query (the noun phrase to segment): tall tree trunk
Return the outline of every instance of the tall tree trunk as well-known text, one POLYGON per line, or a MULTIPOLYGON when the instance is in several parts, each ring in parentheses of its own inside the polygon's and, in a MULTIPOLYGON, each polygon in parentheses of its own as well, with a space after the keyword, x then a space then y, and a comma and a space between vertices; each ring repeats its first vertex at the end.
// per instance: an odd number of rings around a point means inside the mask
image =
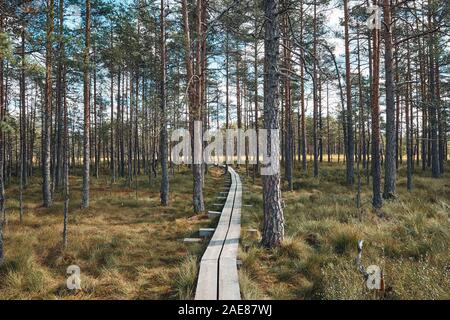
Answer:
POLYGON ((240 56, 238 50, 239 50, 238 48, 236 54, 235 52, 236 60, 236 99, 237 111, 237 125, 238 129, 242 129, 242 112, 241 89, 241 85, 240 72, 241 74, 240 65, 240 56))
POLYGON ((383 195, 384 199, 390 199, 395 197, 396 185, 396 146, 395 107, 395 91, 393 75, 393 58, 392 35, 392 30, 391 7, 390 0, 384 0, 383 11, 384 9, 384 27, 385 53, 384 57, 385 63, 385 77, 386 99, 386 147, 385 168, 384 191, 383 195))
MULTIPOLYGON (((3 230, 3 226, 4 226, 6 222, 5 211, 5 200, 4 177, 4 153, 5 149, 3 128, 4 127, 0 126, 0 266, 2 265, 4 258, 3 230)), ((0 50, 0 123, 2 123, 4 118, 5 106, 4 96, 5 92, 4 87, 4 59, 3 54, 0 50)), ((3 10, 0 13, 0 33, 4 32, 4 15, 3 10)), ((0 0, 0 8, 4 7, 5 2, 4 0, 0 0)))
MULTIPOLYGON (((196 136, 194 138, 194 122, 202 120, 199 102, 200 89, 198 85, 196 85, 199 80, 200 74, 195 74, 196 81, 194 78, 193 63, 192 59, 190 33, 188 9, 187 0, 182 0, 182 13, 183 17, 185 60, 187 74, 188 92, 190 122, 191 142, 193 147, 196 136)), ((200 213, 205 211, 203 196, 202 169, 202 165, 194 162, 192 166, 193 174, 193 205, 195 213, 200 213)), ((201 16, 202 8, 202 4, 203 0, 197 0, 197 14, 201 16)), ((198 38, 201 39, 202 34, 201 21, 201 17, 198 18, 198 38)), ((199 148, 202 149, 202 144, 199 148)))
MULTIPOLYGON (((304 55, 304 50, 301 50, 301 60, 302 60, 300 68, 300 95, 301 117, 301 143, 302 165, 302 170, 305 171, 307 170, 307 146, 306 127, 306 123, 305 100, 305 90, 304 77, 305 67, 304 60, 305 62, 304 55)), ((301 0, 300 3, 301 17, 300 38, 303 44, 304 23, 303 22, 304 11, 303 6, 303 0, 301 0)))
POLYGON ((62 81, 63 91, 63 105, 64 113, 63 111, 64 127, 64 131, 63 142, 64 140, 63 149, 63 169, 64 177, 63 181, 64 185, 64 208, 63 231, 63 247, 66 248, 68 243, 68 232, 69 198, 69 141, 68 118, 67 102, 66 91, 66 69, 64 65, 63 70, 63 77, 62 81))
POLYGON ((350 58, 350 51, 349 47, 350 43, 349 36, 349 17, 348 0, 344 0, 344 15, 345 49, 345 55, 346 77, 346 99, 347 109, 346 116, 347 139, 346 148, 347 152, 346 163, 346 179, 348 185, 354 185, 354 143, 352 111, 352 94, 351 81, 350 58))
POLYGON ((64 0, 59 0, 59 25, 58 54, 57 77, 56 90, 57 88, 56 97, 57 110, 56 119, 56 138, 55 140, 56 144, 55 148, 56 152, 56 163, 54 167, 53 180, 54 181, 53 190, 58 189, 61 184, 63 176, 63 148, 62 144, 63 116, 62 80, 62 76, 65 53, 64 36, 64 0))
MULTIPOLYGON (((381 174, 380 151, 380 135, 379 102, 379 82, 380 64, 379 31, 377 28, 373 28, 372 33, 372 80, 371 99, 372 121, 372 165, 373 187, 373 195, 372 204, 374 208, 378 209, 382 207, 381 186, 381 174)), ((378 1, 374 0, 373 3, 376 7, 378 1)))
POLYGON ((164 0, 161 0, 160 24, 161 42, 161 70, 160 101, 161 124, 160 141, 160 147, 161 167, 162 171, 160 195, 161 205, 167 206, 169 201, 169 183, 167 159, 168 157, 167 117, 167 108, 166 85, 166 47, 165 14, 165 5, 164 0))
MULTIPOLYGON (((271 154, 271 150, 272 136, 271 129, 279 130, 279 120, 278 116, 279 100, 279 76, 278 69, 279 47, 279 39, 280 35, 278 18, 279 12, 278 0, 268 0, 264 2, 265 10, 265 64, 266 68, 265 77, 264 114, 264 125, 268 132, 268 140, 267 151, 271 156, 272 161, 276 161, 279 168, 279 147, 274 150, 275 154, 271 154)), ((264 220, 262 244, 267 247, 274 247, 280 245, 284 238, 284 221, 282 204, 280 174, 278 172, 272 175, 267 175, 263 176, 263 192, 264 214, 264 220)))
MULTIPOLYGON (((115 128, 114 119, 114 74, 112 62, 111 61, 110 72, 110 119, 111 123, 110 136, 110 161, 111 179, 111 183, 115 183, 116 178, 115 163, 115 141, 114 136, 115 138, 114 126, 115 128)), ((114 44, 113 42, 114 38, 112 27, 111 30, 111 42, 110 47, 112 51, 114 44)))
POLYGON ((317 133, 317 126, 318 122, 317 118, 318 108, 318 81, 317 72, 318 74, 317 66, 318 62, 317 51, 317 2, 315 1, 313 5, 314 9, 313 22, 313 146, 314 168, 314 177, 318 177, 319 172, 318 163, 318 156, 317 133))
POLYGON ((258 76, 259 78, 258 69, 258 24, 257 26, 258 20, 255 14, 254 37, 254 88, 255 92, 254 93, 254 117, 255 125, 254 125, 256 132, 256 138, 257 152, 256 163, 253 170, 253 184, 255 181, 255 176, 259 174, 260 169, 259 148, 259 125, 258 120, 259 116, 258 91, 258 76))
POLYGON ((406 83, 405 104, 405 111, 406 133, 406 143, 407 165, 407 189, 408 191, 412 190, 412 151, 411 145, 412 143, 410 131, 411 131, 410 120, 410 107, 411 101, 410 96, 411 86, 409 82, 411 80, 410 73, 411 72, 410 67, 409 43, 407 40, 407 73, 406 77, 407 85, 406 83))
POLYGON ((20 121, 20 171, 19 178, 20 176, 19 189, 19 209, 20 222, 22 222, 23 216, 23 189, 26 184, 27 174, 27 169, 26 165, 27 159, 26 117, 26 98, 25 63, 25 26, 23 21, 21 33, 21 66, 20 89, 20 121))
POLYGON ((47 208, 51 206, 52 198, 50 185, 51 181, 50 158, 50 130, 52 106, 52 54, 52 42, 54 27, 54 0, 47 0, 47 14, 46 47, 46 71, 45 94, 44 101, 45 99, 45 105, 43 118, 42 141, 43 189, 43 205, 47 208))
POLYGON ((226 129, 229 129, 229 118, 230 120, 229 111, 230 107, 229 98, 229 35, 227 30, 226 35, 226 47, 225 51, 226 59, 225 64, 226 62, 226 129))
POLYGON ((327 136, 327 162, 330 163, 332 162, 331 147, 331 142, 330 123, 329 104, 329 85, 327 81, 326 86, 327 99, 326 102, 326 116, 327 136))
MULTIPOLYGON (((291 65, 291 42, 289 38, 288 16, 285 13, 282 18, 283 20, 283 31, 284 35, 283 40, 284 48, 283 53, 284 57, 284 64, 286 71, 289 75, 284 79, 285 91, 285 142, 284 146, 285 150, 285 178, 288 184, 288 190, 291 191, 293 190, 293 154, 292 149, 293 141, 292 118, 292 106, 291 83, 290 79, 291 65)), ((287 3, 283 2, 286 10, 287 8, 287 3)))
MULTIPOLYGON (((358 77, 358 82, 359 104, 359 114, 360 127, 358 130, 361 136, 359 140, 359 145, 360 150, 358 151, 362 154, 362 158, 358 160, 362 162, 362 166, 365 170, 367 163, 367 159, 366 155, 367 151, 366 147, 365 124, 365 112, 364 108, 365 104, 363 88, 362 79, 361 68, 361 64, 360 37, 359 28, 357 28, 357 57, 358 65, 357 63, 358 77)), ((361 172, 359 170, 358 175, 358 189, 360 186, 360 176, 361 172)))
POLYGON ((439 152, 438 150, 439 158, 439 165, 440 175, 444 175, 445 151, 445 136, 447 131, 444 130, 446 122, 445 113, 445 109, 444 105, 441 101, 441 96, 440 92, 441 88, 440 80, 440 76, 439 57, 437 57, 435 65, 436 71, 435 70, 436 84, 436 103, 438 123, 438 128, 439 152))
MULTIPOLYGON (((432 176, 436 178, 440 177, 439 158, 438 133, 437 109, 437 105, 435 79, 435 63, 436 47, 434 34, 430 32, 429 39, 429 77, 430 105, 430 110, 429 114, 431 127, 431 158, 432 176)), ((433 13, 432 11, 434 7, 433 0, 428 0, 428 27, 430 31, 434 29, 433 13)))
POLYGON ((85 32, 84 70, 83 74, 84 86, 84 131, 83 154, 83 177, 82 200, 81 207, 84 209, 89 207, 90 169, 90 77, 89 73, 90 65, 90 56, 89 58, 90 49, 90 0, 86 0, 85 5, 86 5, 85 32))
POLYGON ((96 40, 94 37, 93 46, 93 102, 93 112, 94 130, 92 139, 94 155, 94 175, 98 180, 99 170, 99 156, 98 151, 99 153, 98 130, 98 126, 97 119, 98 121, 97 94, 97 71, 96 48, 96 40))

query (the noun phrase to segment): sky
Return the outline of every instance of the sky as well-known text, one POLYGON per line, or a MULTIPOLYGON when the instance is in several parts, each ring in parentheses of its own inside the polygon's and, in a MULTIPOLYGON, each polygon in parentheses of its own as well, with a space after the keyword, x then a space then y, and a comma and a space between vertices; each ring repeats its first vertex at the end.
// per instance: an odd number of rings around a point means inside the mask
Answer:
MULTIPOLYGON (((329 36, 334 34, 334 31, 338 31, 343 32, 343 27, 339 24, 343 17, 343 12, 342 8, 336 8, 336 4, 338 0, 332 0, 328 7, 324 11, 326 18, 325 26, 329 31, 327 41, 334 46, 334 54, 338 63, 341 73, 345 70, 344 66, 345 58, 344 39, 329 36)), ((81 17, 82 13, 79 6, 71 5, 66 8, 66 23, 70 28, 77 29, 81 27, 82 21, 81 17)), ((212 69, 223 69, 222 76, 219 87, 221 92, 220 102, 223 106, 225 103, 225 73, 223 61, 220 61, 223 57, 217 60, 210 59, 209 66, 212 69)), ((330 111, 335 112, 341 110, 339 90, 337 85, 330 85, 329 95, 328 99, 330 106, 330 111)), ((311 81, 308 81, 306 88, 306 96, 307 114, 312 115, 312 94, 311 81)), ((231 80, 230 85, 230 102, 233 110, 235 109, 236 103, 235 83, 231 80)), ((327 100, 325 86, 323 86, 323 106, 327 100)), ((252 48, 248 46, 247 50, 251 62, 253 53, 252 48)), ((259 95, 263 95, 263 84, 260 80, 259 95)), ((259 45, 260 51, 260 58, 262 58, 263 44, 261 41, 259 45)), ((121 3, 130 4, 135 0, 122 0, 121 3)), ((221 115, 221 121, 224 122, 225 112, 223 109, 221 115)), ((299 101, 294 101, 294 111, 298 107, 299 101)), ((168 5, 173 7, 174 3, 172 0, 169 0, 168 5)), ((235 111, 232 115, 232 120, 236 119, 235 111)), ((344 85, 345 78, 340 80, 344 85)), ((215 110, 215 103, 211 106, 215 110)), ((110 89, 104 88, 105 92, 110 89)), ((233 64, 230 66, 233 71, 233 64)), ((381 110, 385 109, 381 105, 381 110)))

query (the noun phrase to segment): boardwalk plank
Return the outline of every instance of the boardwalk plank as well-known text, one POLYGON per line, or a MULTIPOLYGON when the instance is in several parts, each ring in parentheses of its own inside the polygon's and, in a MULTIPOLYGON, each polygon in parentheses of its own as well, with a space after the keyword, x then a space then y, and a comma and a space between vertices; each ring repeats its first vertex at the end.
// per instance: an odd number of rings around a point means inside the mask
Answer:
POLYGON ((238 251, 241 223, 242 186, 239 175, 230 167, 227 168, 230 175, 231 185, 215 231, 201 260, 198 280, 195 299, 198 300, 240 300, 240 292, 236 260, 238 251))

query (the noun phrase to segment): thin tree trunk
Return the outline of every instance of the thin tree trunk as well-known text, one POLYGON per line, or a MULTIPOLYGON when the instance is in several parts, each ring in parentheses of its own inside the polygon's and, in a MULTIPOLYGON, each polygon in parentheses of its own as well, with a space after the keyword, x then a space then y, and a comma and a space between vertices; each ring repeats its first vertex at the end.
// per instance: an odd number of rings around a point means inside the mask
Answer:
POLYGON ((83 178, 82 201, 81 207, 85 209, 89 207, 89 200, 90 159, 90 94, 89 65, 90 61, 89 57, 90 45, 90 0, 86 0, 86 13, 85 24, 86 22, 85 31, 85 41, 84 64, 84 73, 83 77, 84 81, 84 131, 83 154, 83 178))
MULTIPOLYGON (((301 50, 301 58, 302 62, 300 68, 300 95, 301 117, 301 140, 302 168, 303 172, 307 170, 307 148, 306 125, 305 101, 305 93, 304 74, 305 68, 304 61, 304 52, 305 51, 301 50)), ((303 42, 304 25, 303 27, 303 18, 304 14, 303 10, 303 0, 301 0, 300 3, 301 18, 300 24, 301 22, 300 33, 300 38, 303 42)))
MULTIPOLYGON (((6 222, 5 211, 5 200, 4 177, 4 153, 5 149, 3 128, 0 125, 0 267, 3 263, 4 257, 3 228, 6 222)), ((5 92, 4 87, 4 59, 3 54, 0 50, 0 123, 4 120, 5 105, 4 96, 5 92)), ((0 13, 0 33, 4 33, 4 21, 3 10, 0 13)), ((3 8, 5 0, 0 0, 0 7, 3 8)))
POLYGON ((407 41, 407 72, 406 79, 407 81, 405 97, 405 111, 406 133, 406 143, 407 165, 407 189, 408 191, 412 190, 412 155, 411 144, 412 142, 410 133, 411 129, 410 122, 410 102, 411 104, 410 95, 410 86, 411 86, 409 82, 411 78, 410 77, 410 64, 409 45, 409 41, 407 41))
POLYGON ((21 66, 20 89, 20 101, 21 101, 19 122, 20 126, 20 171, 19 178, 20 176, 19 189, 19 209, 20 222, 22 223, 24 210, 23 205, 23 192, 24 184, 26 184, 27 171, 26 166, 27 151, 26 150, 26 93, 25 70, 25 27, 23 23, 21 33, 21 66))
MULTIPOLYGON (((430 110, 431 138, 431 158, 432 176, 436 178, 440 177, 439 160, 438 131, 437 110, 437 105, 435 79, 435 57, 436 53, 435 44, 435 38, 433 33, 430 33, 429 40, 429 77, 430 105, 430 110)), ((434 7, 433 0, 428 0, 428 26, 431 31, 434 27, 434 23, 432 15, 432 11, 434 7)))
MULTIPOLYGON (((190 123, 191 141, 193 146, 195 141, 194 132, 194 121, 201 121, 201 112, 199 102, 200 88, 198 84, 201 75, 197 73, 194 78, 193 64, 192 59, 191 48, 190 31, 188 13, 187 0, 182 0, 182 11, 183 19, 184 37, 185 61, 187 74, 188 92, 190 123)), ((193 174, 193 205, 195 213, 200 213, 205 211, 203 196, 202 169, 202 165, 194 162, 192 166, 193 174)), ((197 0, 197 14, 201 16, 203 0, 197 0)), ((201 21, 201 17, 198 17, 198 38, 201 39, 202 34, 201 21)), ((196 56, 199 56, 198 51, 196 56)))
POLYGON ((385 77, 386 99, 386 145, 385 168, 384 190, 383 197, 385 199, 390 199, 395 197, 396 185, 396 162, 395 153, 396 147, 395 134, 396 130, 395 125, 395 86, 393 76, 393 59, 392 36, 392 30, 391 7, 390 0, 384 0, 383 11, 384 9, 384 27, 385 53, 384 57, 385 63, 385 77))
POLYGON ((70 200, 69 193, 69 142, 68 119, 67 101, 66 92, 66 70, 64 65, 63 74, 63 79, 62 83, 63 87, 64 111, 63 118, 64 116, 64 136, 63 153, 64 151, 63 160, 63 164, 64 180, 63 178, 64 186, 64 208, 63 231, 63 248, 66 248, 68 243, 68 232, 69 198, 70 200))
MULTIPOLYGON (((279 47, 279 40, 280 34, 279 30, 278 13, 279 8, 278 4, 278 0, 268 0, 264 2, 265 10, 265 67, 266 65, 265 80, 264 113, 264 124, 269 133, 268 140, 267 150, 271 156, 272 161, 276 161, 279 168, 279 148, 274 149, 275 154, 271 154, 272 134, 271 129, 279 130, 278 110, 279 106, 279 76, 278 69, 279 47)), ((263 176, 263 192, 264 214, 264 221, 262 243, 265 247, 272 247, 279 246, 282 242, 284 238, 284 221, 282 204, 280 174, 278 172, 272 175, 267 175, 263 176)))
POLYGON ((96 179, 98 179, 99 173, 99 156, 98 151, 99 153, 98 132, 98 125, 97 120, 98 116, 97 101, 97 75, 96 44, 96 40, 94 37, 93 46, 93 102, 93 110, 94 130, 92 140, 93 144, 94 158, 94 175, 96 179))
POLYGON ((62 75, 65 52, 64 37, 63 39, 64 33, 63 23, 64 19, 64 0, 59 0, 59 34, 58 49, 59 57, 58 55, 57 77, 56 90, 57 88, 56 96, 57 112, 56 119, 57 117, 56 126, 56 138, 55 140, 56 144, 55 148, 56 152, 56 163, 54 167, 54 171, 53 182, 54 180, 53 190, 58 189, 61 184, 63 172, 63 155, 62 148, 63 150, 62 141, 63 119, 62 82, 62 75))
MULTIPOLYGON (((379 30, 375 27, 372 31, 372 78, 373 76, 372 83, 371 97, 372 121, 372 165, 373 187, 373 195, 372 204, 374 208, 378 209, 382 207, 381 186, 381 175, 380 152, 380 131, 379 108, 379 81, 380 65, 379 30)), ((373 3, 376 7, 378 1, 374 0, 373 3)))
POLYGON ((346 76, 346 96, 347 110, 346 114, 347 141, 346 145, 347 157, 346 166, 347 170, 346 177, 348 185, 354 185, 354 144, 352 112, 352 99, 351 76, 350 64, 349 33, 349 17, 348 0, 344 0, 344 21, 345 43, 345 54, 346 76))
MULTIPOLYGON (((292 144, 293 140, 292 119, 292 102, 290 74, 284 79, 285 89, 285 141, 284 145, 285 151, 285 177, 288 184, 288 190, 291 191, 293 190, 293 159, 292 144)), ((282 18, 283 20, 283 29, 284 36, 283 40, 284 44, 284 61, 286 72, 290 73, 291 69, 291 59, 290 52, 291 42, 289 39, 288 16, 285 13, 282 18)), ((285 6, 288 5, 284 1, 285 6)))
POLYGON ((169 182, 167 161, 168 155, 167 119, 167 111, 166 82, 166 47, 165 14, 165 5, 164 0, 161 0, 160 26, 161 40, 161 70, 160 107, 161 119, 160 146, 161 168, 162 170, 160 195, 161 205, 167 206, 169 201, 169 182))
POLYGON ((314 168, 314 177, 318 177, 319 172, 318 163, 318 155, 317 134, 317 125, 318 119, 317 121, 318 105, 318 92, 317 94, 318 89, 317 66, 318 61, 317 54, 317 4, 318 3, 314 2, 313 7, 314 7, 313 24, 313 129, 313 146, 314 168))
MULTIPOLYGON (((111 124, 110 135, 110 162, 111 180, 111 184, 115 183, 116 178, 115 161, 115 141, 114 136, 115 138, 114 126, 115 128, 114 119, 114 76, 113 67, 111 61, 110 72, 110 119, 111 124)), ((113 42, 113 31, 111 27, 111 44, 110 46, 112 51, 114 45, 113 42)))
POLYGON ((52 63, 52 42, 54 27, 54 0, 47 0, 47 20, 46 43, 46 67, 45 100, 45 105, 43 118, 42 141, 43 189, 43 205, 47 208, 51 206, 52 202, 52 198, 50 185, 51 181, 50 158, 50 130, 52 106, 52 63))
POLYGON ((259 148, 259 125, 258 120, 259 116, 258 95, 258 41, 258 28, 257 23, 258 19, 255 15, 255 24, 254 29, 255 27, 254 42, 254 85, 255 89, 254 98, 254 117, 256 134, 257 142, 256 140, 257 150, 256 165, 254 166, 253 173, 253 183, 255 182, 255 178, 259 173, 260 169, 259 148))

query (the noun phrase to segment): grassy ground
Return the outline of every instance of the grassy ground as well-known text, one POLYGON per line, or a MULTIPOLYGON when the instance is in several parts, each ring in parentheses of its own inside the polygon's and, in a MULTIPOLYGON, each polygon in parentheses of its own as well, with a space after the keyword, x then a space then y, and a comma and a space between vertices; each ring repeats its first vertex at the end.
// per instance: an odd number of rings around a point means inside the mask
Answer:
MULTIPOLYGON (((159 207, 159 183, 156 179, 151 185, 145 177, 139 179, 137 196, 135 188, 128 188, 125 181, 120 181, 111 188, 106 176, 91 180, 91 204, 88 210, 80 211, 81 181, 80 177, 71 177, 71 191, 69 233, 69 246, 65 251, 61 251, 63 206, 61 195, 57 195, 54 206, 48 210, 41 207, 40 178, 33 179, 24 196, 26 203, 23 223, 19 225, 18 212, 18 190, 14 187, 7 188, 8 224, 5 229, 5 245, 6 261, 0 268, 0 298, 5 299, 175 299, 192 297, 196 282, 198 258, 203 251, 205 244, 183 244, 184 237, 196 237, 198 229, 212 223, 203 216, 194 217, 192 213, 192 173, 186 169, 171 178, 171 205, 166 208, 159 207), (66 270, 69 265, 78 265, 81 269, 82 290, 76 294, 66 289, 66 270)), ((204 192, 206 204, 212 203, 222 179, 221 174, 223 170, 212 169, 206 180, 204 192)))
POLYGON ((381 212, 375 213, 371 207, 371 185, 363 184, 363 207, 361 211, 357 210, 355 204, 356 191, 345 186, 345 170, 343 165, 325 163, 321 166, 319 179, 312 178, 312 173, 302 174, 297 169, 293 192, 284 192, 283 197, 285 204, 286 240, 280 249, 268 250, 260 247, 258 239, 251 239, 244 230, 251 228, 262 230, 262 189, 258 180, 254 186, 250 177, 246 178, 245 173, 241 171, 244 183, 244 204, 251 204, 253 208, 243 207, 243 238, 239 253, 243 263, 240 272, 240 281, 244 298, 277 299, 374 299, 374 295, 364 290, 362 277, 355 265, 357 239, 364 239, 363 262, 365 266, 376 264, 384 269, 386 288, 385 299, 450 299, 450 176, 448 172, 441 180, 431 179, 430 174, 416 170, 414 178, 414 189, 410 194, 406 190, 405 168, 400 169, 397 187, 399 197, 394 201, 386 202, 381 212))
MULTIPOLYGON (((355 268, 356 240, 364 239, 363 265, 377 264, 384 268, 387 299, 450 299, 450 174, 439 180, 432 179, 429 174, 417 170, 414 177, 414 191, 407 193, 404 167, 399 171, 398 200, 385 203, 381 212, 373 212, 371 208, 371 187, 364 182, 362 195, 363 207, 359 212, 355 207, 355 189, 350 189, 343 184, 345 172, 344 165, 322 163, 319 178, 314 179, 311 172, 301 174, 297 169, 293 192, 282 192, 285 205, 286 239, 282 247, 272 250, 262 248, 257 239, 247 234, 246 228, 262 229, 262 191, 260 179, 254 185, 242 166, 240 172, 244 183, 243 202, 254 207, 243 207, 243 230, 239 256, 243 263, 239 272, 243 299, 371 299, 375 296, 363 290, 363 279, 355 268)), ((13 186, 7 189, 8 224, 5 230, 6 261, 0 268, 0 298, 8 299, 189 299, 193 297, 198 269, 198 263, 206 244, 183 244, 182 239, 186 237, 196 237, 199 228, 214 225, 204 216, 193 216, 191 205, 192 180, 190 171, 183 169, 171 179, 171 205, 166 208, 159 207, 159 181, 149 183, 147 178, 140 177, 137 190, 128 187, 125 181, 120 181, 111 188, 106 176, 91 181, 91 208, 85 211, 79 210, 81 178, 71 177, 71 189, 69 246, 65 251, 61 251, 62 213, 62 198, 57 194, 53 208, 45 209, 41 207, 40 178, 33 179, 25 194, 26 206, 23 224, 18 223, 18 190, 13 186), (74 264, 80 266, 83 289, 76 294, 66 289, 66 268, 74 264)), ((205 183, 206 208, 210 208, 222 182, 221 170, 212 169, 205 183)))

